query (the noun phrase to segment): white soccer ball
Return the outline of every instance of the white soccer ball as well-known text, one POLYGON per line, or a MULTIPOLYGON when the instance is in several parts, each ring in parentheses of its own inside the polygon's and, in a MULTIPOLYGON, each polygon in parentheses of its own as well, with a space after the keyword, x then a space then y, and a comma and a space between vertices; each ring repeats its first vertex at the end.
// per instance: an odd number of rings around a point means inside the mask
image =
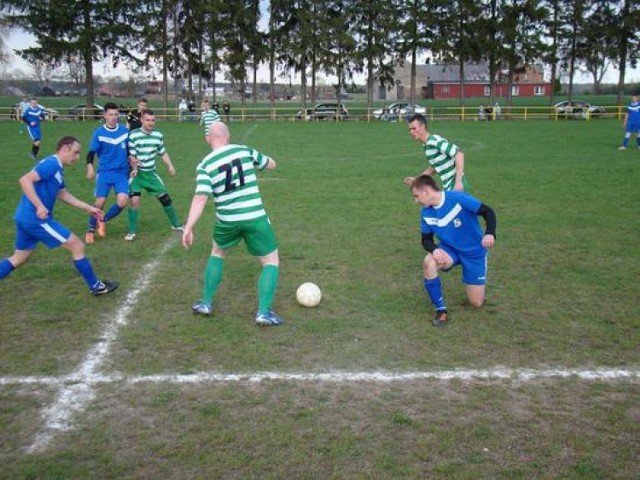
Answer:
POLYGON ((305 307, 314 307, 318 305, 321 301, 322 295, 320 288, 315 284, 310 282, 306 282, 299 286, 296 293, 296 297, 299 304, 305 307))

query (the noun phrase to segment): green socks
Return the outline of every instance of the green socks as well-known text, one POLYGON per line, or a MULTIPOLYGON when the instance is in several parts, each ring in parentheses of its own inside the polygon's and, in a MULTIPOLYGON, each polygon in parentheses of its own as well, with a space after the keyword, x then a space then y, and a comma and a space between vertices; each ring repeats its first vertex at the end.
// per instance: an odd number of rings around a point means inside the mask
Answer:
POLYGON ((127 211, 128 211, 128 232, 131 233, 137 233, 138 222, 139 216, 139 209, 134 209, 130 207, 129 207, 127 211))
POLYGON ((224 270, 224 259, 216 256, 210 256, 204 274, 204 282, 202 300, 207 304, 211 305, 216 292, 222 279, 224 270))
POLYGON ((275 265, 265 265, 262 270, 262 272, 258 281, 258 288, 259 304, 258 313, 267 313, 271 308, 275 296, 276 288, 277 290, 279 267, 275 265))

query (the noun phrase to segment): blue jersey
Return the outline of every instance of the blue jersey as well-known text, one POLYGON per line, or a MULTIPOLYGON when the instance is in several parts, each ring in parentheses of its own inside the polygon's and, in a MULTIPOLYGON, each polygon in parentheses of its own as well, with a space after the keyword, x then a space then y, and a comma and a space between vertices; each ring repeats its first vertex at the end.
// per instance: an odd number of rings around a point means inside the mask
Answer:
MULTIPOLYGON (((49 212, 48 218, 52 218, 53 211, 57 197, 60 191, 65 188, 63 173, 63 166, 56 155, 51 155, 38 163, 33 169, 41 179, 34 183, 35 191, 42 202, 49 212)), ((42 222, 42 219, 38 218, 36 214, 36 208, 27 197, 24 193, 15 212, 14 219, 23 223, 42 222)))
POLYGON ((640 126, 640 102, 630 103, 627 107, 627 115, 628 113, 627 125, 631 125, 640 126))
POLYGON ((115 171, 120 171, 128 174, 129 169, 128 154, 128 129, 123 125, 118 124, 115 128, 111 129, 104 125, 95 130, 92 137, 89 149, 97 154, 99 158, 98 172, 115 171))
POLYGON ((22 120, 30 125, 33 122, 35 122, 35 128, 39 127, 41 120, 45 118, 45 111, 43 107, 38 104, 35 108, 30 105, 27 109, 22 112, 22 120))
POLYGON ((486 250, 481 244, 483 236, 477 214, 482 204, 479 200, 466 193, 457 191, 443 191, 441 205, 421 208, 421 233, 434 233, 441 243, 460 253, 470 255, 483 255, 486 250))

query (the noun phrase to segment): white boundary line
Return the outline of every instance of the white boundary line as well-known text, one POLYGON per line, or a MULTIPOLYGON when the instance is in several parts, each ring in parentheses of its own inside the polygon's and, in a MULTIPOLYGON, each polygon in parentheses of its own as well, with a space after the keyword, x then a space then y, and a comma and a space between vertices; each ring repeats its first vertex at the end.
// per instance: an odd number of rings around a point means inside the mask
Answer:
POLYGON ((197 384, 206 383, 256 383, 272 381, 301 382, 351 383, 355 382, 382 383, 417 381, 444 381, 459 380, 463 381, 498 380, 532 381, 542 379, 565 378, 574 378, 590 381, 620 381, 640 379, 640 369, 606 368, 585 369, 556 367, 547 369, 520 368, 516 369, 504 368, 472 369, 397 372, 387 371, 351 372, 345 371, 315 372, 258 372, 236 373, 202 372, 190 374, 161 374, 140 376, 134 375, 106 374, 92 374, 81 378, 77 373, 58 377, 35 376, 13 377, 0 377, 0 386, 21 385, 49 385, 56 386, 69 385, 69 389, 81 383, 86 386, 116 383, 134 384, 149 383, 197 384))
POLYGON ((78 368, 71 374, 64 377, 63 387, 59 392, 53 404, 43 409, 42 414, 45 424, 43 428, 36 436, 35 440, 27 449, 28 454, 44 450, 57 432, 68 430, 72 428, 72 421, 74 414, 83 411, 95 397, 94 385, 100 369, 108 356, 112 344, 116 338, 120 327, 127 325, 129 315, 136 303, 138 298, 148 287, 162 257, 170 247, 176 243, 174 237, 163 245, 155 259, 144 266, 138 279, 134 282, 135 288, 130 290, 112 321, 108 323, 100 336, 101 340, 91 348, 78 368))

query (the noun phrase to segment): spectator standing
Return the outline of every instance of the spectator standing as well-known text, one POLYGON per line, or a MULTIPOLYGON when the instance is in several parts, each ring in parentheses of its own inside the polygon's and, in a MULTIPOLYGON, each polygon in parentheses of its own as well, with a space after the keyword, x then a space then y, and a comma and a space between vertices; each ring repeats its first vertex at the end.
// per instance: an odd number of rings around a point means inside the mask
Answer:
POLYGON ((188 110, 190 115, 190 119, 191 121, 195 121, 196 119, 196 105, 194 100, 192 99, 190 99, 188 105, 188 110))
POLYGON ((185 98, 181 98, 178 108, 179 112, 179 116, 180 122, 184 122, 186 119, 187 112, 188 110, 188 106, 185 98))
POLYGON ((231 107, 229 103, 225 101, 222 106, 224 115, 225 115, 225 120, 228 124, 230 121, 230 115, 231 107))

